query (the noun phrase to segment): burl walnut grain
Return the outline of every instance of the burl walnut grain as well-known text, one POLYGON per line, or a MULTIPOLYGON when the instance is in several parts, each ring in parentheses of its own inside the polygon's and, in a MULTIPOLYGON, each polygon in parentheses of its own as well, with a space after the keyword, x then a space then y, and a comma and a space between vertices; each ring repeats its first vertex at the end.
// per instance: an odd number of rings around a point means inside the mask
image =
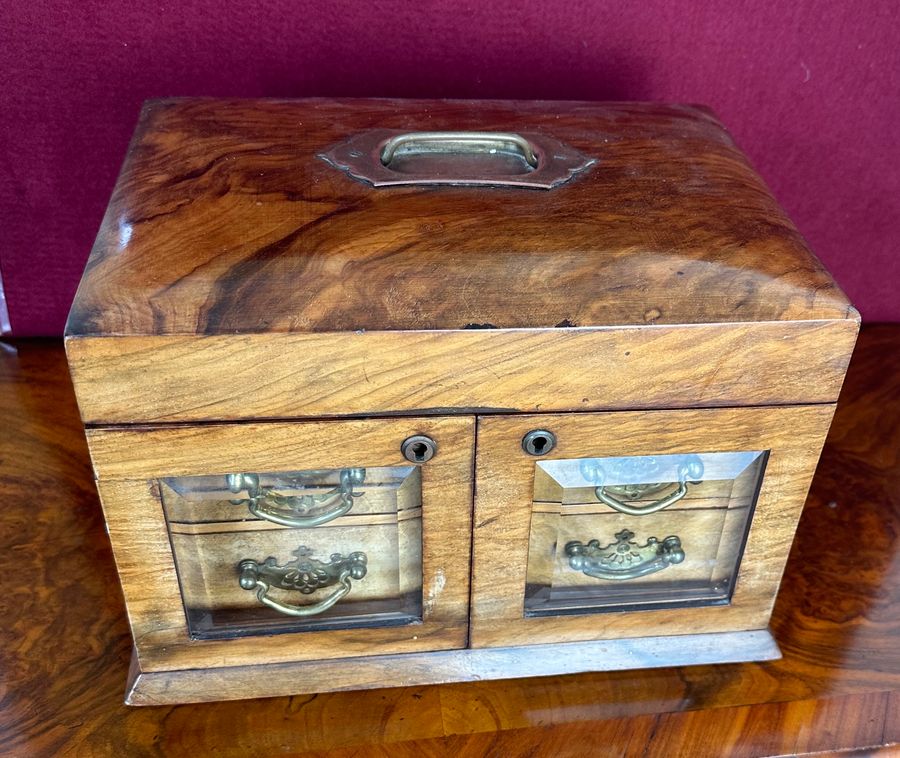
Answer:
POLYGON ((538 328, 835 319, 854 315, 850 305, 718 121, 705 109, 679 105, 476 101, 306 100, 291 101, 175 99, 147 102, 75 301, 67 331, 70 335, 205 335, 247 333, 538 328), (348 177, 316 156, 333 145, 374 127, 401 130, 460 130, 546 132, 599 161, 593 168, 553 191, 484 187, 373 187, 348 177))

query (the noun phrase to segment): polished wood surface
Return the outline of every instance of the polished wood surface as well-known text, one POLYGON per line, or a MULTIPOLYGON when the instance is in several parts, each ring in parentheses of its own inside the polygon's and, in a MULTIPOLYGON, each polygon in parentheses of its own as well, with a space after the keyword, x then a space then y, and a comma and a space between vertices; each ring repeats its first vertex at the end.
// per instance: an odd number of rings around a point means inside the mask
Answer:
POLYGON ((854 311, 717 120, 707 110, 678 104, 464 101, 172 99, 147 102, 75 301, 67 331, 70 335, 207 335, 244 333, 547 328, 856 318, 854 311), (598 162, 563 186, 550 190, 486 187, 372 187, 331 167, 317 155, 362 130, 539 132, 552 135, 598 162))
POLYGON ((88 424, 160 422, 431 413, 541 412, 817 403, 836 401, 858 330, 856 319, 841 320, 535 330, 493 330, 252 335, 68 338, 66 346, 82 416, 88 424))
POLYGON ((621 756, 755 756, 859 749, 859 755, 895 753, 900 731, 900 561, 896 560, 900 525, 900 325, 864 329, 795 540, 773 618, 773 629, 785 656, 780 661, 403 688, 202 705, 129 709, 121 703, 132 643, 64 357, 58 344, 20 343, 0 356, 0 473, 3 591, 0 595, 0 751, 13 755, 244 755, 316 753, 335 755, 584 755, 586 744, 621 756))

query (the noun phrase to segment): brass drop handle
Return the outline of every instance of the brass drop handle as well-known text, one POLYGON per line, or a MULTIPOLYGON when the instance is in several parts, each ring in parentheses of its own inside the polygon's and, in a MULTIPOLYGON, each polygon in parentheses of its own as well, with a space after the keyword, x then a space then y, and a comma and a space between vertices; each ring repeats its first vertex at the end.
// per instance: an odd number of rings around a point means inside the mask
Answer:
POLYGON ((688 491, 688 484, 695 484, 703 475, 703 464, 698 460, 680 465, 678 469, 678 488, 667 496, 642 506, 633 505, 622 501, 611 493, 620 490, 624 490, 624 487, 608 486, 600 485, 595 488, 595 496, 602 502, 619 512, 633 516, 639 516, 655 513, 670 506, 684 498, 688 491))
POLYGON ((326 523, 346 514, 351 510, 354 498, 360 497, 362 493, 354 491, 354 487, 364 483, 366 472, 362 467, 341 470, 339 486, 321 494, 293 496, 280 495, 270 487, 260 487, 259 474, 247 473, 226 475, 226 482, 231 493, 247 492, 248 498, 230 500, 234 504, 246 504, 250 513, 255 516, 287 527, 308 528, 326 523))
POLYGON ((388 140, 382 148, 380 157, 382 165, 389 167, 396 153, 446 153, 450 154, 469 153, 500 153, 513 151, 532 168, 538 168, 538 159, 533 145, 524 137, 515 133, 465 132, 414 132, 396 135, 388 140))
POLYGON ((602 486, 597 487, 595 491, 596 497, 602 502, 614 509, 625 514, 635 516, 645 515, 657 512, 681 500, 688 493, 688 486, 687 482, 682 481, 675 492, 666 497, 643 506, 633 506, 614 497, 602 486))
POLYGON ((615 542, 602 546, 598 540, 594 539, 585 544, 579 541, 570 542, 564 546, 570 568, 595 578, 620 581, 632 579, 661 571, 669 566, 683 562, 686 556, 678 536, 668 536, 661 542, 655 537, 650 537, 643 546, 632 541, 634 533, 626 529, 615 535, 615 542))
POLYGON ((240 587, 249 591, 256 590, 256 596, 259 602, 283 614, 296 617, 307 617, 321 614, 332 607, 352 590, 351 579, 360 580, 367 575, 367 555, 362 552, 354 552, 346 557, 339 553, 332 554, 328 563, 310 557, 312 552, 307 546, 301 546, 293 552, 295 559, 283 565, 277 565, 276 558, 269 556, 262 564, 252 559, 242 560, 238 566, 240 587), (305 595, 311 594, 320 589, 336 585, 337 589, 317 603, 299 606, 286 604, 267 596, 272 587, 287 590, 295 590, 305 595))

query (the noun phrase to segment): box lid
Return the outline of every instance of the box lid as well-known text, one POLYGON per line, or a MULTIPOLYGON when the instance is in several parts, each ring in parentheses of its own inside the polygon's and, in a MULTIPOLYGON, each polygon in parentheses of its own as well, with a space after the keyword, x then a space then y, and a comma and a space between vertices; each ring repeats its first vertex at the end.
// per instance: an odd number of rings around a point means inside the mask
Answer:
POLYGON ((858 316, 718 122, 703 108, 677 105, 369 100, 251 100, 175 99, 146 104, 70 314, 66 346, 82 417, 88 425, 401 414, 539 412, 820 403, 836 400, 858 327, 858 316))
MULTIPOLYGON (((858 316, 715 117, 703 108, 682 105, 467 101, 171 99, 146 103, 71 311, 66 335, 205 335, 501 328, 529 329, 839 319, 858 316), (516 186, 377 186, 349 174, 322 156, 353 138, 381 142, 391 135, 449 130, 521 134, 527 140, 557 139, 564 149, 593 161, 550 189, 516 186)), ((554 158, 544 144, 541 160, 554 158)))

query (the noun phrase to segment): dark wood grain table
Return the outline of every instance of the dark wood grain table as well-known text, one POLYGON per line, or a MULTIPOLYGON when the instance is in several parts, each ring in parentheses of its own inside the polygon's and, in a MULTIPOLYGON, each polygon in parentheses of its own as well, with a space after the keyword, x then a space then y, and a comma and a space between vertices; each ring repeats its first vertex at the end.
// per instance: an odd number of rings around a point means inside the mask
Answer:
POLYGON ((794 544, 772 624, 785 658, 769 663, 693 667, 393 689, 171 707, 129 708, 121 703, 130 653, 129 632, 61 342, 22 342, 0 347, 0 694, 0 752, 11 755, 256 756, 316 753, 332 755, 471 756, 757 756, 855 751, 860 755, 900 754, 900 568, 900 325, 883 325, 863 331, 794 544))

